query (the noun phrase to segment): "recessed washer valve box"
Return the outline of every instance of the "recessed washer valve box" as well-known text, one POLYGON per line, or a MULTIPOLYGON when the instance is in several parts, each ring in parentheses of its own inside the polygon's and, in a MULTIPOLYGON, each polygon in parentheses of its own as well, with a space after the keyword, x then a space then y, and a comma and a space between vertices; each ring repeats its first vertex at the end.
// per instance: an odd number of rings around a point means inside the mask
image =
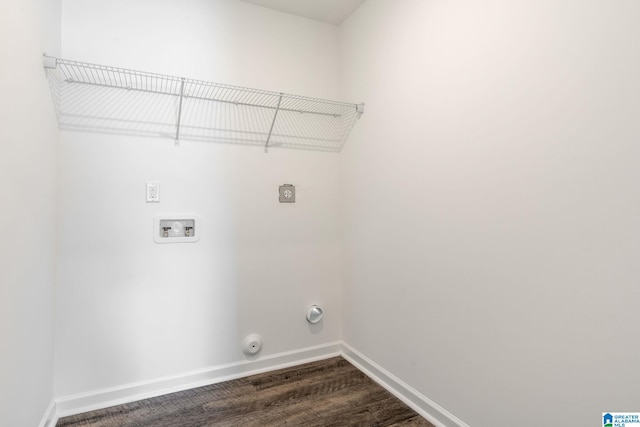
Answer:
POLYGON ((201 225, 198 217, 192 214, 186 215, 168 215, 156 215, 154 218, 154 241, 157 243, 177 243, 194 242, 198 241, 201 233, 201 225))

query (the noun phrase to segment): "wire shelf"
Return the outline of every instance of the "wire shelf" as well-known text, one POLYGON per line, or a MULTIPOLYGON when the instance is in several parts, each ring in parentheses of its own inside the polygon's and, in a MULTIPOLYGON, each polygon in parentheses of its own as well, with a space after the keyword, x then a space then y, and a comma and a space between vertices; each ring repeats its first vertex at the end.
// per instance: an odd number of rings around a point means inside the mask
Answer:
POLYGON ((208 141, 265 146, 265 151, 270 147, 298 148, 327 151, 340 151, 355 122, 363 112, 363 105, 274 92, 93 64, 45 56, 45 63, 60 127, 65 129, 172 138, 178 143, 180 139, 208 141))

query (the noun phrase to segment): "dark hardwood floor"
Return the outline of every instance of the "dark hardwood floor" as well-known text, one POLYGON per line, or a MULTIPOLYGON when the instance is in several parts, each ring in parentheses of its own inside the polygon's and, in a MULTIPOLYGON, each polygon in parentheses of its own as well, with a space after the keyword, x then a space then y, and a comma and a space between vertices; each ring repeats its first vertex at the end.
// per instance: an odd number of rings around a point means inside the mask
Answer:
POLYGON ((339 426, 434 426, 428 422, 341 357, 335 358, 171 394, 59 419, 56 427, 192 427, 218 426, 295 426, 316 427, 339 426))

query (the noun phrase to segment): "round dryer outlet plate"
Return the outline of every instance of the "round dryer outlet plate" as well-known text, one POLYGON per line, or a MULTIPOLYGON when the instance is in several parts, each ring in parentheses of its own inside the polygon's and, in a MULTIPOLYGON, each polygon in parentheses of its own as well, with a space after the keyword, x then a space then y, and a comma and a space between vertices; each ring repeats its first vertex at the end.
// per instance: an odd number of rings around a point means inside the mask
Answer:
POLYGON ((313 305, 308 309, 306 318, 309 323, 314 324, 315 324, 321 321, 323 317, 323 310, 317 305, 313 305))

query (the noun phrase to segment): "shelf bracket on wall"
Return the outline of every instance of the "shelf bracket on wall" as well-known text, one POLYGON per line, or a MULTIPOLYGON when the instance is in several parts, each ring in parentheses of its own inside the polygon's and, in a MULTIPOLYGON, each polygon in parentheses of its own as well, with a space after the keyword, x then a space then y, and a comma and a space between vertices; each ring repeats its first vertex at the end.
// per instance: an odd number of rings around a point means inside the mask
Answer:
POLYGON ((264 152, 268 154, 268 148, 271 137, 278 113, 280 109, 280 107, 282 100, 283 95, 281 92, 280 94, 276 108, 274 115, 268 135, 266 140, 264 152))
POLYGON ((177 123, 176 129, 175 146, 179 146, 180 129, 182 112, 182 107, 183 103, 184 93, 185 77, 181 78, 181 82, 180 93, 178 110, 177 123))
POLYGON ((43 64, 45 69, 55 69, 57 66, 57 58, 53 57, 47 55, 46 52, 43 52, 43 64))
POLYGON ((364 112, 364 103, 361 103, 356 105, 357 118, 360 119, 360 118, 364 112))

